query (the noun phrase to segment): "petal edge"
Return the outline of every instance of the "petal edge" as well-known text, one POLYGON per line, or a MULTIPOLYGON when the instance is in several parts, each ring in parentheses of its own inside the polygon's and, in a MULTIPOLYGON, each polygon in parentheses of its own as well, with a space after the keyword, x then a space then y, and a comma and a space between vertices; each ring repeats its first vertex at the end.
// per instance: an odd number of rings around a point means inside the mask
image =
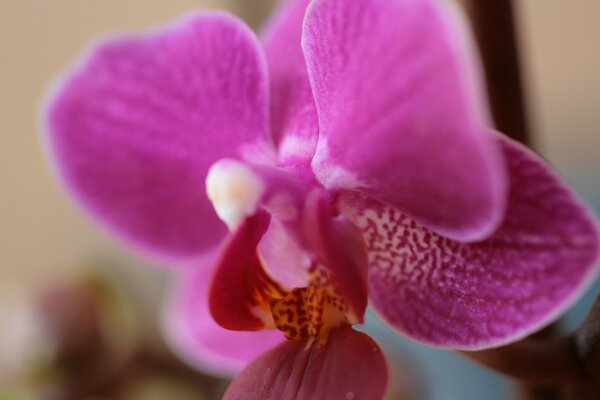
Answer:
POLYGON ((84 210, 110 232, 152 258, 178 263, 200 257, 220 241, 226 230, 214 213, 204 191, 204 181, 208 167, 217 159, 225 156, 267 158, 271 144, 267 129, 266 66, 256 37, 241 21, 225 13, 198 13, 149 34, 100 41, 56 86, 45 104, 46 122, 44 141, 52 164, 61 183, 84 210), (222 117, 234 111, 240 116, 236 120, 222 117), (232 146, 227 137, 236 138, 240 146, 232 146))
POLYGON ((357 2, 338 0, 315 0, 309 8, 304 25, 303 44, 319 118, 320 133, 312 168, 319 181, 329 189, 357 189, 401 210, 436 232, 460 241, 478 241, 488 236, 498 227, 504 213, 506 196, 506 182, 501 154, 483 127, 488 122, 484 112, 473 106, 479 98, 464 70, 466 63, 461 58, 465 42, 462 37, 454 38, 456 32, 432 0, 368 0, 357 2))
POLYGON ((568 309, 598 274, 600 239, 597 221, 570 189, 532 152, 519 144, 501 136, 497 139, 503 148, 509 165, 511 185, 507 215, 500 229, 485 241, 470 244, 460 243, 437 235, 398 212, 376 201, 349 197, 342 210, 363 229, 370 252, 370 300, 378 315, 398 332, 431 346, 450 349, 475 350, 499 346, 521 339, 553 321, 568 309))

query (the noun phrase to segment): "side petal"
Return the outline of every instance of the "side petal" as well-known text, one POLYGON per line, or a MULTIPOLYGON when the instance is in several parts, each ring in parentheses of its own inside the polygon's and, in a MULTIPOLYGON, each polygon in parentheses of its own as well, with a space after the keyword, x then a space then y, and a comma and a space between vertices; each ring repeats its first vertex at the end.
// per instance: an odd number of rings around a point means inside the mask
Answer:
POLYGON ((267 25, 264 34, 262 35, 270 74, 271 114, 271 127, 274 138, 278 144, 280 161, 283 165, 304 167, 308 169, 315 150, 318 137, 318 126, 316 109, 308 76, 308 72, 301 46, 302 26, 306 9, 311 0, 287 0, 274 15, 267 25))
POLYGON ((245 331, 257 331, 274 327, 268 302, 270 291, 278 289, 277 285, 268 275, 263 267, 257 248, 260 241, 267 231, 271 218, 265 211, 259 210, 255 215, 245 219, 235 231, 228 238, 220 253, 216 263, 209 294, 209 306, 212 316, 219 325, 227 329, 245 331))
POLYGON ((259 355, 281 343, 284 339, 282 334, 278 331, 270 330, 255 332, 243 332, 227 330, 219 326, 210 315, 208 304, 208 288, 210 281, 211 268, 199 268, 192 272, 182 274, 175 282, 171 290, 168 302, 163 312, 163 330, 170 346, 180 357, 194 367, 213 374, 231 376, 237 374, 259 355))
POLYGON ((268 135, 266 66, 254 34, 235 18, 222 13, 206 13, 194 15, 150 35, 106 41, 98 46, 66 77, 52 96, 47 108, 47 144, 59 175, 66 187, 85 209, 117 236, 135 245, 146 253, 170 261, 194 258, 218 243, 226 232, 225 226, 220 222, 206 196, 204 182, 208 168, 218 159, 228 157, 264 161, 272 144, 268 135))
POLYGON ((489 236, 497 227, 503 215, 506 198, 504 168, 500 153, 483 128, 488 122, 480 104, 483 97, 466 73, 474 69, 469 62, 476 59, 452 22, 434 2, 426 0, 371 0, 357 1, 335 0, 315 0, 309 8, 304 25, 303 46, 318 112, 320 128, 319 139, 312 167, 319 181, 329 189, 358 189, 400 210, 436 232, 461 241, 475 241, 489 236))
POLYGON ((317 341, 287 341, 252 362, 230 385, 224 395, 223 400, 271 400, 290 399, 307 400, 346 399, 381 400, 385 395, 388 377, 386 364, 383 354, 375 342, 365 334, 357 332, 347 325, 332 331, 325 345, 321 347, 317 341))
POLYGON ((317 258, 322 263, 321 267, 329 274, 332 281, 339 293, 349 304, 352 310, 351 324, 363 323, 368 300, 368 257, 366 245, 361 232, 347 217, 342 215, 334 218, 329 199, 325 197, 318 191, 314 191, 307 198, 305 210, 304 230, 310 247, 316 254, 317 258))
POLYGON ((549 168, 543 161, 529 150, 506 138, 498 137, 508 162, 510 178, 510 191, 507 215, 501 227, 492 237, 479 243, 465 244, 436 235, 401 213, 379 202, 350 194, 341 200, 340 207, 363 231, 370 253, 370 298, 377 313, 396 330, 417 340, 438 347, 454 349, 475 350, 502 345, 522 338, 550 323, 567 310, 592 281, 598 272, 599 232, 594 218, 571 190, 549 168))

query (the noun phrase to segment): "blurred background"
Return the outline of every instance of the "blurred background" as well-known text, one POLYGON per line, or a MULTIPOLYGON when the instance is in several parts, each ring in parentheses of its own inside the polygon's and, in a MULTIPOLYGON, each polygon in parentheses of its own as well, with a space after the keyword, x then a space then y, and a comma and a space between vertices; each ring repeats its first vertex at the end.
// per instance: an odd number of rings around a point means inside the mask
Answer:
MULTIPOLYGON (((77 57, 89 41, 107 32, 139 30, 166 22, 190 10, 201 8, 228 9, 257 29, 277 0, 172 0, 168 1, 92 0, 0 0, 0 342, 0 359, 20 347, 2 336, 11 328, 18 327, 33 297, 45 304, 72 304, 74 299, 85 308, 85 297, 94 305, 100 292, 123 300, 118 306, 91 305, 100 315, 117 313, 120 327, 134 331, 155 321, 163 272, 147 268, 145 262, 132 256, 83 217, 59 189, 49 171, 40 143, 38 121, 40 102, 51 80, 77 57), (59 300, 45 289, 54 285, 62 287, 61 295, 68 299, 59 300), (64 287, 64 282, 78 281, 87 289, 64 287), (131 293, 128 285, 136 281, 131 293)), ((600 211, 600 53, 598 16, 600 12, 600 2, 593 0, 519 0, 515 5, 516 28, 519 42, 526 104, 532 143, 596 210, 600 211)), ((478 399, 490 400, 511 398, 514 389, 507 380, 473 365, 454 354, 427 349, 393 337, 374 321, 367 327, 387 350, 398 367, 398 381, 411 380, 419 397, 427 400, 478 399)), ((567 323, 575 324, 598 291, 596 287, 569 317, 567 323)), ((5 377, 0 363, 0 400, 4 389, 18 384, 5 377)), ((219 389, 221 382, 207 380, 208 398, 219 389)), ((121 398, 159 398, 155 389, 151 397, 127 395, 121 398)), ((25 354, 16 352, 10 356, 23 361, 25 354)), ((189 372, 174 362, 174 369, 189 372)), ((150 343, 159 340, 151 334, 150 343)))

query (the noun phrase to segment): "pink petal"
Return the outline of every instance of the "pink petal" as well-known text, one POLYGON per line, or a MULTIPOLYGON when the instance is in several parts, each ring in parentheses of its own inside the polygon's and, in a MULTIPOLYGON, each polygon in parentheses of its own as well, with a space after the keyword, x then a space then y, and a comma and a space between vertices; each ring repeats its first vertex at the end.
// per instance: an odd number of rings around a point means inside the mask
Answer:
POLYGON ((212 316, 219 325, 225 328, 233 330, 255 331, 274 327, 268 303, 260 304, 255 296, 257 291, 262 288, 269 289, 264 285, 275 284, 266 273, 263 267, 257 251, 257 246, 267 230, 271 219, 270 215, 264 211, 260 211, 253 216, 246 219, 228 238, 220 253, 216 263, 209 294, 209 306, 212 316))
POLYGON ((272 218, 268 229, 261 241, 259 245, 259 252, 264 262, 264 266, 270 276, 287 290, 295 288, 308 287, 310 278, 309 273, 312 262, 310 256, 286 227, 284 223, 279 220, 272 218))
POLYGON ((318 136, 318 127, 317 116, 313 97, 308 77, 308 73, 301 45, 302 24, 309 0, 287 0, 283 6, 277 11, 267 25, 263 38, 268 63, 271 82, 271 126, 274 137, 279 146, 280 162, 285 165, 292 166, 298 166, 308 168, 316 147, 318 136))
POLYGON ((208 287, 210 280, 211 268, 198 268, 192 272, 181 275, 172 289, 171 295, 164 314, 164 330, 170 345, 178 354, 192 366, 213 374, 224 375, 233 375, 238 373, 251 361, 264 352, 272 348, 284 340, 283 335, 278 331, 271 330, 255 332, 243 332, 226 330, 218 325, 211 317, 208 306, 208 287))
POLYGON ((374 308, 394 329, 415 339, 437 347, 472 350, 501 345, 525 337, 559 317, 582 293, 596 276, 599 251, 599 232, 594 218, 576 196, 550 169, 541 159, 524 147, 503 137, 497 137, 508 161, 510 185, 507 215, 501 227, 492 237, 480 243, 464 244, 436 235, 399 212, 376 201, 353 195, 345 196, 340 203, 342 210, 362 228, 370 250, 370 297, 374 308))
POLYGON ((67 188, 86 210, 113 232, 146 252, 172 261, 195 258, 221 240, 226 230, 215 214, 206 196, 204 182, 208 167, 219 158, 227 157, 264 160, 272 151, 267 125, 266 65, 259 52, 259 45, 252 32, 236 19, 220 12, 194 15, 150 35, 112 40, 99 45, 66 77, 52 97, 47 111, 49 147, 59 173, 67 188))
POLYGON ((322 265, 330 275, 333 282, 340 295, 347 301, 353 312, 353 323, 362 323, 368 300, 368 258, 366 246, 360 231, 346 216, 333 217, 333 211, 329 204, 329 199, 322 196, 317 192, 313 192, 307 199, 305 226, 305 234, 312 249, 316 254, 322 265))
POLYGON ((223 400, 279 400, 283 399, 316 400, 342 399, 381 400, 385 393, 388 379, 386 362, 377 344, 365 334, 355 331, 347 325, 331 332, 325 346, 321 347, 314 341, 288 341, 278 346, 254 361, 231 383, 224 396, 223 400))
POLYGON ((456 34, 459 29, 429 0, 369 0, 357 1, 335 0, 315 0, 309 8, 304 26, 303 43, 320 122, 320 135, 312 167, 319 181, 330 189, 358 189, 395 207, 436 232, 458 240, 469 241, 480 240, 492 233, 500 222, 504 212, 506 185, 500 153, 481 126, 488 122, 478 102, 483 97, 466 73, 473 70, 468 63, 475 59, 462 36, 456 34))

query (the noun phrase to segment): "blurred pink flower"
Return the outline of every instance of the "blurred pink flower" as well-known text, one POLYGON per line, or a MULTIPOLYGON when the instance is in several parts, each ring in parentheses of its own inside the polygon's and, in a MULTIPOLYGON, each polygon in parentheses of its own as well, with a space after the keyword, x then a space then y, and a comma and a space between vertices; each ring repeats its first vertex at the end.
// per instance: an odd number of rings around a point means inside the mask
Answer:
POLYGON ((225 398, 285 398, 289 389, 306 397, 344 392, 358 398, 380 398, 385 388, 386 368, 380 351, 371 339, 349 327, 362 322, 368 297, 375 312, 399 333, 439 348, 474 350, 500 345, 522 338, 560 316, 595 277, 599 238, 595 220, 573 192, 532 152, 491 130, 472 45, 455 13, 430 0, 308 0, 290 0, 273 17, 260 42, 241 21, 222 13, 199 13, 144 37, 121 38, 100 43, 63 82, 49 104, 47 139, 60 176, 69 192, 106 228, 150 257, 185 266, 168 306, 167 330, 179 352, 194 364, 216 372, 234 372, 283 339, 276 331, 236 332, 278 328, 290 339, 257 359, 234 381, 225 398))

